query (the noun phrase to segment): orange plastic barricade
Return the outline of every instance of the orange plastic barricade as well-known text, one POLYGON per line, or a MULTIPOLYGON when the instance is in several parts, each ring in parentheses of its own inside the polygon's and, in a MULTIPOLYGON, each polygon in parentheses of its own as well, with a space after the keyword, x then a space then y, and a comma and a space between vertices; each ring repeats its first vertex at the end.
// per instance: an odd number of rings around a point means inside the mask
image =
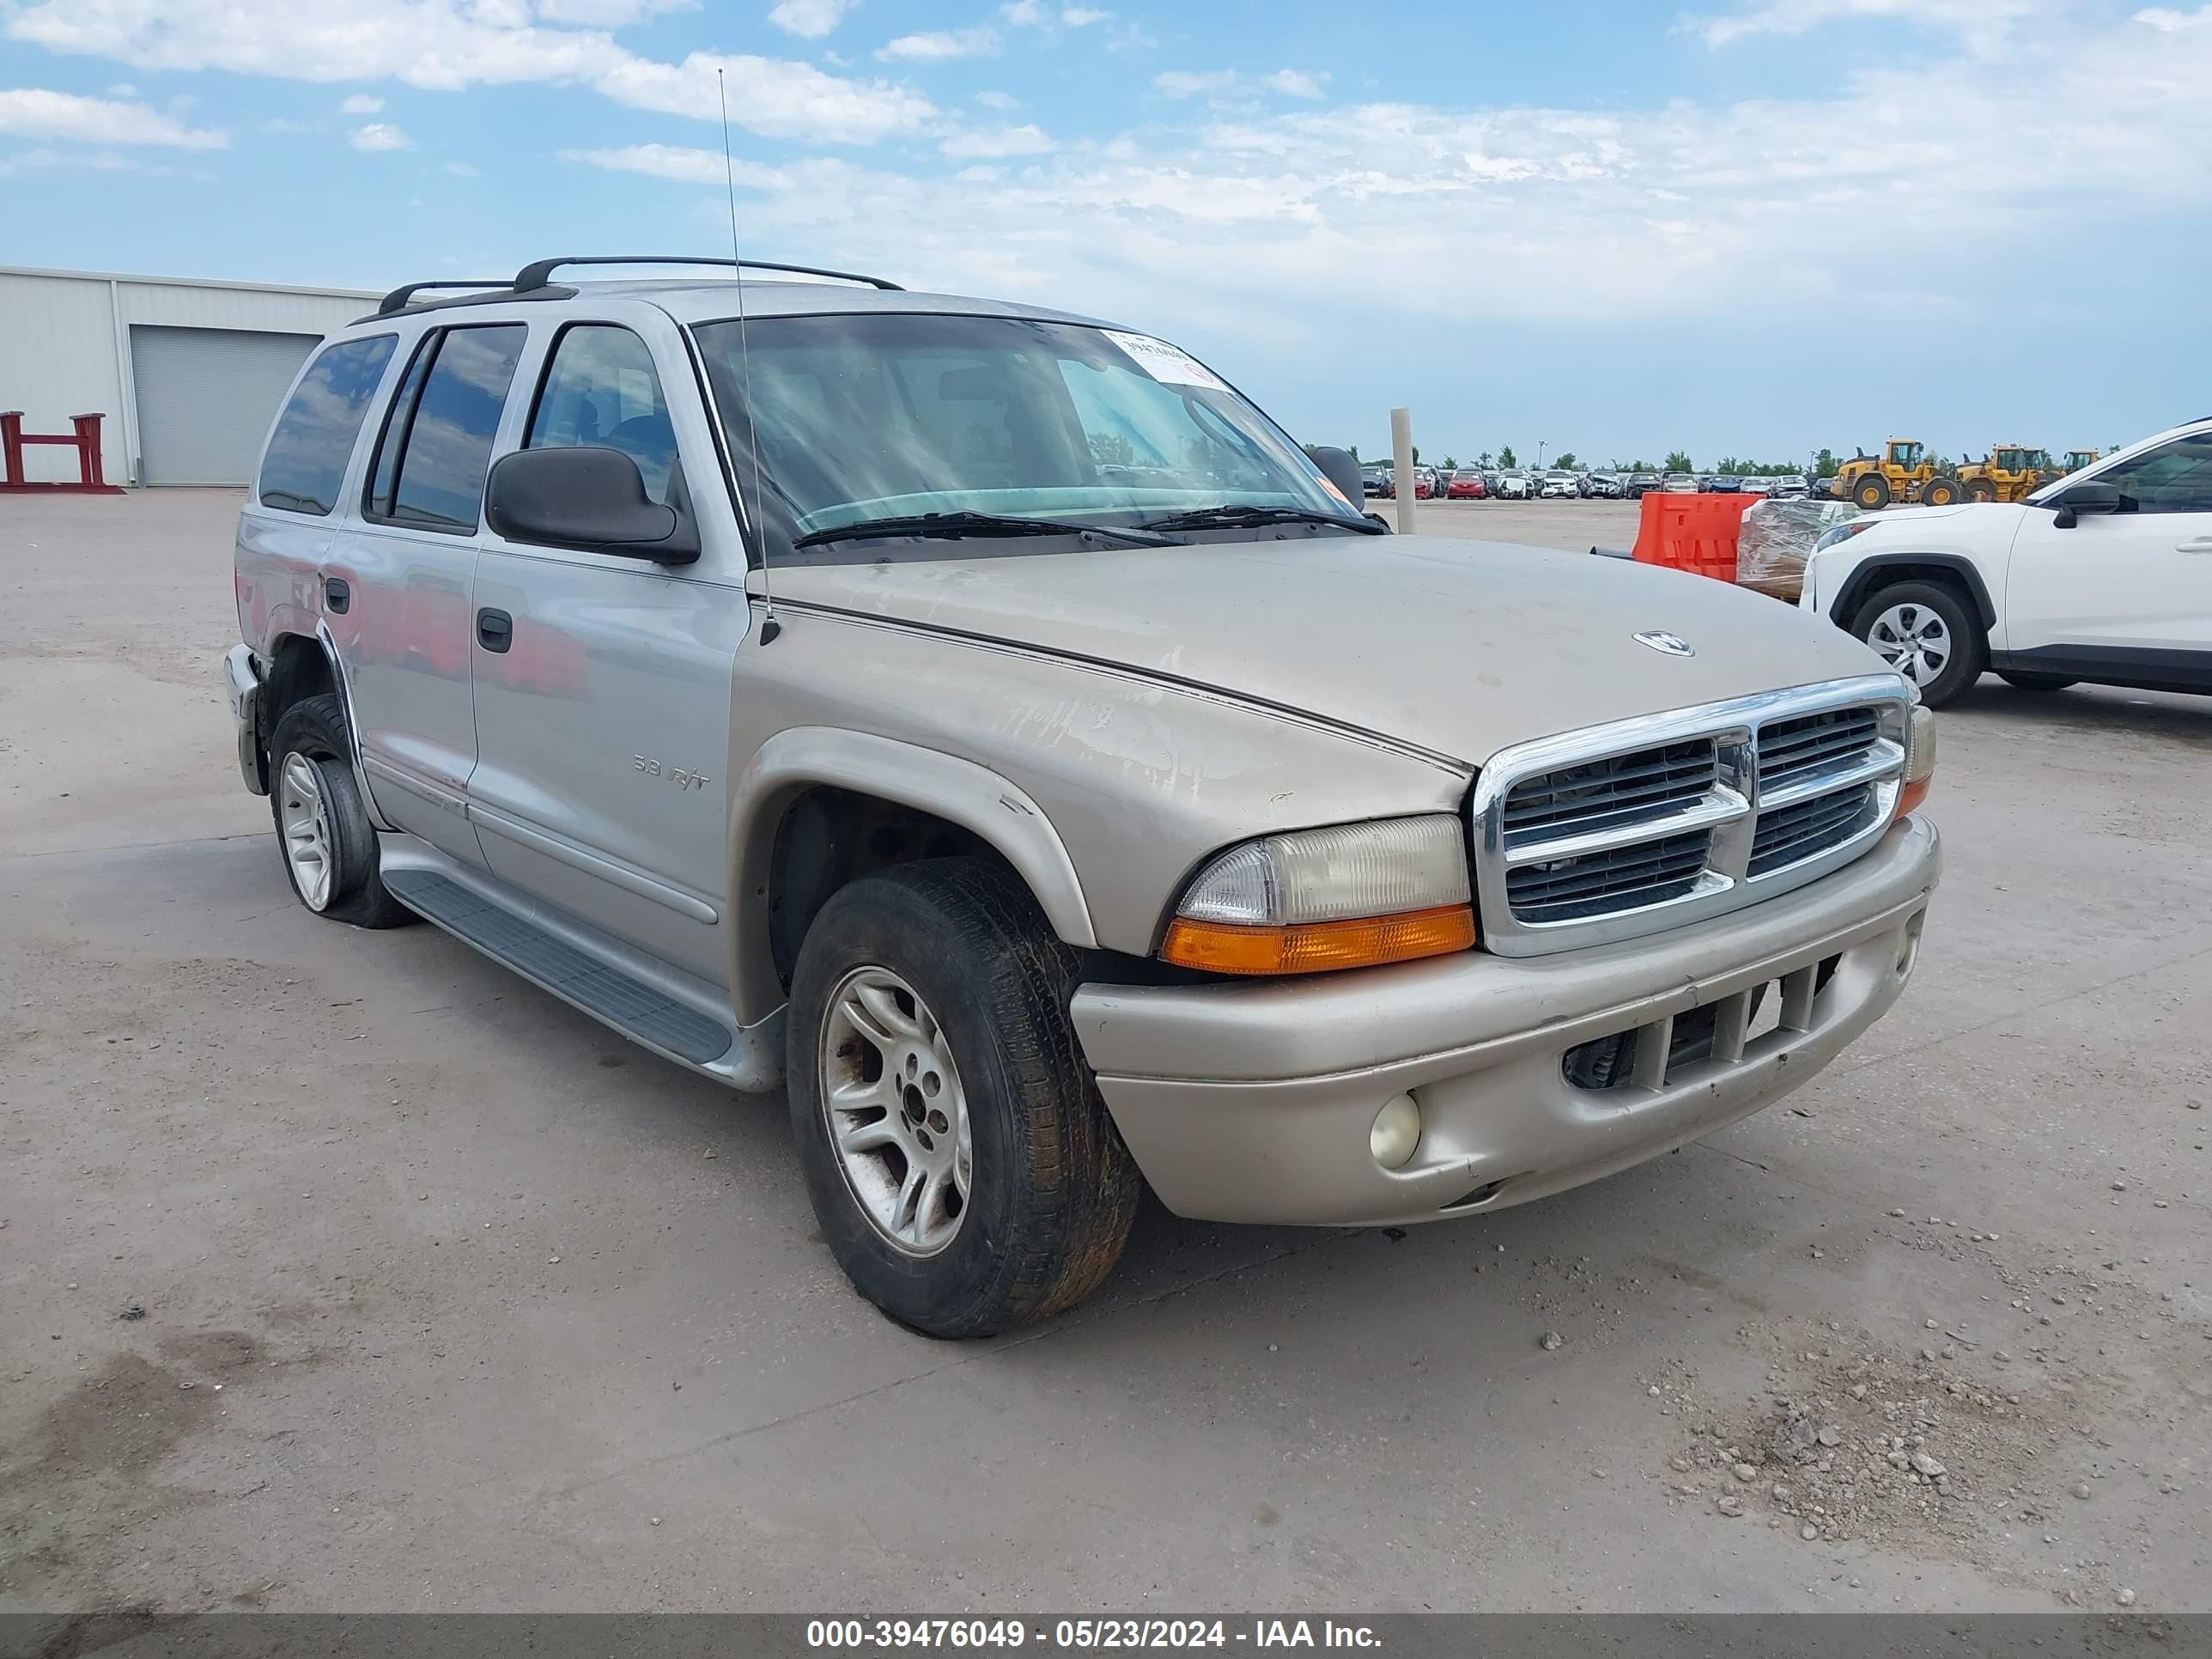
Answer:
POLYGON ((1688 571, 1733 583, 1736 581, 1739 538, 1743 513, 1759 497, 1744 494, 1668 494, 1655 492, 1642 496, 1642 515, 1633 556, 1636 561, 1688 571))

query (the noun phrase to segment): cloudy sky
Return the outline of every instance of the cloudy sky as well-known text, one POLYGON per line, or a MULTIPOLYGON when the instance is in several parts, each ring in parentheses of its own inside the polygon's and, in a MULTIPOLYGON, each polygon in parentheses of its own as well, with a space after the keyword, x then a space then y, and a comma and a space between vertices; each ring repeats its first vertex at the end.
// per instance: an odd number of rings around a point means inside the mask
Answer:
POLYGON ((1570 447, 1585 458, 1784 456, 1917 435, 1954 454, 2010 442, 2104 447, 2212 407, 2212 8, 2075 0, 1710 0, 1711 11, 1625 0, 1518 3, 909 0, 0 0, 0 262, 375 287, 415 277, 495 275, 556 251, 717 252, 727 246, 714 70, 726 80, 747 254, 876 270, 908 285, 1018 297, 1105 316, 1176 339, 1251 392, 1304 438, 1383 447, 1389 406, 1410 404, 1425 453, 1570 447))

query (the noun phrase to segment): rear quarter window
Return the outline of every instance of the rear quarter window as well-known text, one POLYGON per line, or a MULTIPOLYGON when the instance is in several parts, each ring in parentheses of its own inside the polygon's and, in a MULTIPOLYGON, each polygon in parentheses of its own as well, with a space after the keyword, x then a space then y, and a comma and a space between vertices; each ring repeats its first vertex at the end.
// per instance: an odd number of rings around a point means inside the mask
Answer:
POLYGON ((342 342, 325 348, 313 362, 287 402, 270 440, 260 471, 258 499, 263 506, 285 511, 326 516, 332 509, 365 415, 395 347, 396 336, 385 335, 342 342))

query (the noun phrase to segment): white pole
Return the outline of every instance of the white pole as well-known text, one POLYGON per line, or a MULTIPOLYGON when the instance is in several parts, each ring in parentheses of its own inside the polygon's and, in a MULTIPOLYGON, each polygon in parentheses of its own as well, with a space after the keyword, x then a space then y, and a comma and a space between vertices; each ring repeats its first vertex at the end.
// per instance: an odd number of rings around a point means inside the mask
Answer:
POLYGON ((1395 479, 1396 489, 1396 528, 1399 534, 1413 534, 1416 500, 1410 412, 1407 408, 1395 408, 1391 414, 1395 479))

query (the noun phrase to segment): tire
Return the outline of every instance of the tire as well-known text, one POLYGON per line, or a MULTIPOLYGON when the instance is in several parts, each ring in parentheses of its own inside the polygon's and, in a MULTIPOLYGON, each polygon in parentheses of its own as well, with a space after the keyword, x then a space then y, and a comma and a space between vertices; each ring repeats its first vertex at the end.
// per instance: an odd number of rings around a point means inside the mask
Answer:
POLYGON ((2020 690, 2040 692, 2054 692, 2066 690, 2081 683, 2077 678, 2050 674, 2000 671, 1999 678, 2008 684, 2020 690))
POLYGON ((335 694, 324 693, 293 702, 279 720, 270 744, 270 793, 272 817, 289 883, 305 907, 328 919, 368 928, 386 928, 410 924, 419 919, 389 894, 380 878, 378 842, 353 771, 351 745, 342 706, 335 694))
POLYGON ((1920 499, 1922 504, 1931 506, 1948 506, 1956 504, 1961 498, 1961 486, 1954 477, 1940 476, 1931 478, 1923 486, 1920 499))
POLYGON ((1853 623, 1852 633, 1878 652, 1917 688, 1921 701, 1933 709, 1950 703, 1978 678, 1987 664, 1987 641, 1978 617, 1954 589, 1927 581, 1905 581, 1881 587, 1863 604, 1853 623))
POLYGON ((855 1289, 899 1322, 939 1339, 980 1337, 1048 1317, 1079 1303, 1111 1273, 1133 1223, 1143 1183, 1083 1061, 1067 1012, 1079 965, 1016 879, 995 866, 965 858, 930 860, 866 875, 836 892, 810 927, 798 957, 787 1018, 788 1099, 794 1143, 823 1236, 855 1289), (853 1091, 853 1108, 833 1109, 824 1086, 853 1091), (969 1174, 964 1194, 957 1179, 963 1122, 969 1174), (831 1139, 837 1130, 867 1144, 842 1152, 831 1139))
POLYGON ((1875 511, 1886 507, 1892 501, 1892 491, 1886 476, 1875 472, 1865 475, 1852 483, 1850 498, 1862 510, 1875 511))
POLYGON ((1967 485, 1968 492, 1976 502, 1994 502, 1997 498, 1997 491, 1991 483, 1984 479, 1976 479, 1967 485))

